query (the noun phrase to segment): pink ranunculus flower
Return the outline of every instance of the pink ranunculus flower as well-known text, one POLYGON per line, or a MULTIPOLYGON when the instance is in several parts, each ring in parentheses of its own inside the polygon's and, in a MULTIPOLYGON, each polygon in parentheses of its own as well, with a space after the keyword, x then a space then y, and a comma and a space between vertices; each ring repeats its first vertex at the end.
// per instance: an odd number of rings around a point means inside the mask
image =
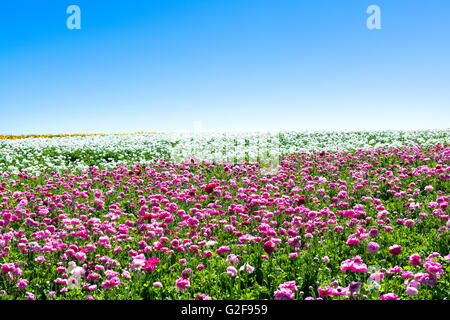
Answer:
POLYGON ((283 289, 284 288, 288 289, 292 291, 297 291, 298 289, 296 285, 295 281, 288 281, 284 283, 279 285, 279 289, 283 289))
POLYGON ((270 241, 265 242, 264 245, 264 251, 268 254, 270 255, 271 254, 275 252, 276 250, 276 244, 272 241, 268 240, 270 241))
POLYGON ((379 243, 373 242, 369 242, 368 245, 368 249, 369 253, 373 254, 378 252, 380 248, 381 247, 377 244, 379 243))
POLYGON ((251 272, 252 274, 255 268, 253 267, 249 264, 248 263, 244 263, 244 265, 240 267, 240 271, 243 271, 244 270, 251 274, 251 272))
POLYGON ((190 283, 189 279, 178 278, 175 284, 178 290, 183 291, 187 288, 185 287, 190 287, 190 283))
POLYGON ((389 253, 393 255, 399 255, 402 250, 402 247, 399 245, 395 244, 395 245, 389 247, 389 253))
POLYGON ((413 265, 417 265, 416 266, 421 264, 421 259, 420 255, 416 253, 416 254, 411 255, 409 258, 409 263, 413 265))
POLYGON ((384 294, 380 296, 380 299, 383 300, 399 300, 398 295, 394 293, 391 292, 391 293, 384 294))
POLYGON ((412 286, 408 286, 406 289, 406 293, 409 295, 417 295, 418 293, 418 289, 416 287, 412 286))
POLYGON ((237 271, 235 267, 231 266, 228 266, 227 269, 227 274, 234 277, 235 276, 237 275, 237 271))
POLYGON ((295 294, 290 290, 286 288, 282 288, 274 292, 274 299, 277 300, 294 300, 295 294))

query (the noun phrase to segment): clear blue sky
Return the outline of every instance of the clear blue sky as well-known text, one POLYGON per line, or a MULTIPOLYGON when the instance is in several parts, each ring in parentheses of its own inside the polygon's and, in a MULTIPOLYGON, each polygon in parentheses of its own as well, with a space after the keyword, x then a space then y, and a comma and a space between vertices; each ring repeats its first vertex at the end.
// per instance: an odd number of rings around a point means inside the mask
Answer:
POLYGON ((164 131, 193 129, 194 120, 202 121, 203 129, 236 130, 279 129, 298 130, 315 129, 395 129, 448 128, 450 116, 450 0, 335 1, 265 0, 150 0, 143 1, 46 0, 0 1, 0 134, 44 133, 164 131), (81 30, 70 30, 66 28, 67 8, 71 3, 81 7, 81 30), (370 30, 366 27, 367 7, 376 3, 381 9, 381 30, 370 30))

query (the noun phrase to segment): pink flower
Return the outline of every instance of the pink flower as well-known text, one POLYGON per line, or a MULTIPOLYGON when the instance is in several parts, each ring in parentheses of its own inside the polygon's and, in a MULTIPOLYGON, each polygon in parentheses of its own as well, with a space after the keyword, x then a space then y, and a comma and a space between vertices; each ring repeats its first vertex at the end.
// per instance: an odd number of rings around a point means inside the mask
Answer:
POLYGON ((408 219, 404 221, 404 226, 411 228, 412 227, 416 224, 415 223, 412 219, 408 219))
POLYGON ((358 272, 365 273, 367 270, 367 265, 363 263, 361 258, 360 256, 356 256, 355 258, 349 259, 346 260, 341 263, 341 271, 343 272, 347 272, 345 271, 349 270, 352 272, 358 272))
POLYGON ((185 287, 190 287, 190 283, 189 279, 178 278, 175 285, 179 289, 177 290, 183 291, 187 288, 185 287))
POLYGON ((196 300, 212 300, 212 298, 204 294, 200 293, 193 299, 196 300))
POLYGON ((235 276, 237 275, 237 271, 235 267, 231 266, 228 266, 227 269, 227 274, 234 277, 235 276))
POLYGON ((384 294, 380 296, 380 299, 383 300, 399 300, 397 295, 394 293, 386 293, 388 294, 384 294))
POLYGON ((416 253, 416 254, 411 255, 409 259, 409 263, 413 265, 420 265, 421 263, 421 259, 420 255, 416 253))
POLYGON ((197 264, 197 270, 200 271, 204 269, 204 265, 203 264, 199 264, 198 266, 197 264))
POLYGON ((162 283, 160 282, 155 282, 154 281, 153 286, 158 287, 163 287, 162 283))
POLYGON ((4 263, 1 268, 1 273, 3 273, 4 274, 9 272, 15 270, 15 267, 13 263, 4 263))
POLYGON ((418 289, 416 287, 412 286, 408 286, 406 289, 406 293, 409 295, 417 295, 418 293, 418 289))
POLYGON ((424 263, 424 267, 427 268, 428 272, 431 273, 436 273, 441 272, 443 271, 442 266, 440 263, 430 260, 429 260, 424 263))
POLYGON ((22 279, 22 278, 17 281, 17 285, 16 286, 20 289, 18 290, 23 290, 27 287, 28 283, 28 280, 26 279, 22 279))
POLYGON ((349 236, 349 237, 346 242, 346 245, 352 246, 357 245, 361 242, 360 241, 356 236, 349 236))
POLYGON ((274 242, 269 240, 270 241, 265 242, 264 245, 264 251, 268 254, 270 255, 271 254, 276 251, 276 244, 274 242))
POLYGON ((381 273, 371 273, 370 275, 370 279, 372 279, 374 281, 379 282, 384 278, 384 274, 380 272, 381 273))
POLYGON ((282 288, 274 292, 274 299, 277 300, 293 300, 295 296, 295 294, 290 290, 286 288, 282 288))
POLYGON ((297 291, 298 289, 296 285, 295 281, 288 281, 284 283, 279 285, 279 289, 288 289, 292 291, 297 291))
POLYGON ((35 261, 38 263, 44 263, 46 261, 45 257, 41 256, 37 256, 39 257, 35 258, 35 261))
POLYGON ((222 246, 216 250, 216 253, 219 254, 225 253, 230 251, 230 248, 227 246, 222 246))
POLYGON ((152 257, 147 260, 142 268, 148 272, 152 272, 156 267, 156 266, 160 261, 160 259, 155 257, 152 257))
POLYGON ((323 298, 329 295, 331 295, 331 293, 332 293, 334 289, 330 286, 326 286, 325 288, 319 288, 318 290, 319 296, 323 298))
POLYGON ((404 271, 403 273, 402 271, 402 277, 404 278, 408 278, 406 279, 412 278, 414 274, 412 273, 414 272, 408 271, 404 271))
POLYGON ((379 251, 380 247, 376 242, 369 242, 368 245, 368 249, 369 253, 374 254, 372 253, 377 253, 379 251))
POLYGON ((192 275, 192 270, 191 268, 187 268, 183 270, 181 274, 182 278, 187 279, 192 275))
POLYGON ((402 249, 403 248, 399 245, 394 245, 389 247, 389 253, 393 255, 399 255, 402 249))
POLYGON ((349 295, 350 293, 350 292, 349 288, 344 288, 340 286, 338 286, 338 287, 332 290, 330 294, 334 296, 338 296, 349 295))
POLYGON ((98 243, 100 245, 106 245, 110 243, 109 237, 105 236, 103 236, 99 238, 98 243))
POLYGON ((240 267, 240 271, 243 271, 244 270, 251 274, 251 272, 252 274, 255 268, 248 264, 249 263, 244 263, 244 265, 240 267))
POLYGON ((227 260, 230 265, 235 266, 239 263, 240 259, 240 257, 234 254, 229 254, 231 255, 228 255, 226 260, 227 260))
POLYGON ((78 252, 74 255, 75 257, 76 258, 82 262, 85 261, 86 257, 87 257, 85 253, 80 251, 78 252))

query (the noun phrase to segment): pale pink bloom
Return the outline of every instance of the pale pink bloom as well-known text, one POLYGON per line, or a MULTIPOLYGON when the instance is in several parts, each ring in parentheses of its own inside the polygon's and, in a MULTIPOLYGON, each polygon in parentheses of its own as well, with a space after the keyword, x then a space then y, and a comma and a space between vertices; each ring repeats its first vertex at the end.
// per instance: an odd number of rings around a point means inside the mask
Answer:
POLYGON ((251 272, 252 274, 255 268, 253 267, 249 264, 248 263, 244 263, 244 265, 240 267, 240 271, 243 271, 244 270, 251 274, 251 272))
POLYGON ((231 266, 228 266, 227 269, 227 274, 234 277, 235 276, 237 275, 237 271, 235 267, 231 266))
POLYGON ((406 293, 409 295, 417 295, 418 293, 418 289, 412 286, 408 286, 406 289, 406 293))
POLYGON ((240 259, 240 257, 234 254, 229 254, 231 255, 228 255, 226 260, 227 260, 230 265, 235 266, 239 263, 240 259))
POLYGON ((45 257, 41 256, 37 256, 39 257, 35 258, 35 261, 38 263, 44 263, 46 261, 45 257))

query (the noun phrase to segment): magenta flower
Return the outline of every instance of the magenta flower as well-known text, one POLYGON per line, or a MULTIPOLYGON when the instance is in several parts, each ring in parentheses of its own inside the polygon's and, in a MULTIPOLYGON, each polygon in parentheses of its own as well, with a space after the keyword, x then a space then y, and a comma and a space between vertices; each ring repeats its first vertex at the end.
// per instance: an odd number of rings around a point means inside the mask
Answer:
POLYGON ((222 246, 216 250, 216 253, 219 254, 226 253, 230 251, 230 248, 227 246, 222 246))
POLYGON ((282 288, 274 292, 274 299, 277 300, 294 300, 295 294, 290 290, 286 288, 282 288))
POLYGON ((399 255, 402 250, 402 247, 399 245, 394 245, 389 247, 389 253, 393 255, 399 255))
POLYGON ((264 251, 268 254, 270 255, 271 254, 275 252, 276 250, 276 244, 272 241, 268 240, 270 241, 265 242, 264 245, 264 251))
POLYGON ((198 264, 196 269, 199 271, 203 270, 205 267, 203 264, 198 264))
POLYGON ((369 242, 368 245, 368 249, 369 253, 373 254, 378 252, 380 248, 380 246, 375 242, 369 242))
POLYGON ((409 259, 409 263, 413 265, 417 265, 416 266, 421 264, 421 259, 420 255, 416 253, 416 254, 411 255, 409 259))
POLYGON ((190 283, 189 279, 178 278, 175 284, 178 290, 183 291, 187 288, 185 287, 190 287, 190 283))
POLYGON ((142 267, 142 268, 148 272, 152 272, 156 267, 156 266, 160 261, 160 259, 155 257, 150 257, 152 258, 148 259, 142 267))
POLYGON ((352 272, 358 272, 365 273, 367 270, 367 265, 363 263, 361 258, 360 256, 356 256, 355 258, 349 259, 346 260, 341 263, 341 271, 343 272, 347 272, 345 271, 349 270, 352 272))
POLYGON ((427 268, 428 272, 433 273, 439 273, 443 271, 442 266, 440 263, 430 260, 429 260, 424 263, 424 267, 427 268))
POLYGON ((383 300, 399 300, 398 296, 394 293, 386 293, 388 294, 384 294, 380 296, 380 299, 383 300))
POLYGON ((23 290, 27 287, 28 283, 28 280, 26 279, 22 279, 22 278, 17 281, 17 285, 16 286, 20 289, 18 290, 23 290))
POLYGON ((292 291, 297 291, 298 289, 296 285, 295 281, 288 281, 284 283, 279 285, 279 289, 288 289, 292 291))

